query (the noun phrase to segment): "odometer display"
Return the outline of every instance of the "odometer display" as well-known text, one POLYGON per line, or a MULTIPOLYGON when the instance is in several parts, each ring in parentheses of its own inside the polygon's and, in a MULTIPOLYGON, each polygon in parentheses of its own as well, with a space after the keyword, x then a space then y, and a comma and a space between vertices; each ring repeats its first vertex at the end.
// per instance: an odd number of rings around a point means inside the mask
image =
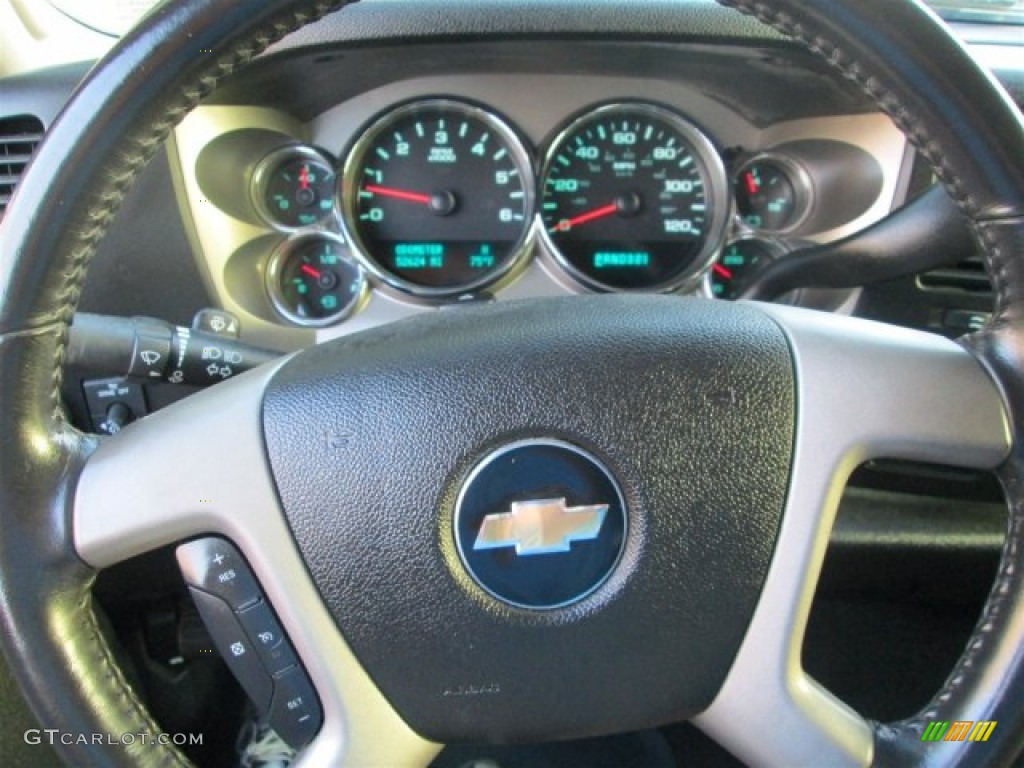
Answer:
POLYGON ((534 202, 533 175, 528 156, 512 130, 490 113, 460 102, 436 99, 407 105, 389 113, 370 126, 350 152, 341 189, 343 217, 350 241, 373 275, 392 286, 420 296, 446 296, 478 289, 504 276, 524 253, 534 202))
POLYGON ((652 105, 631 103, 605 106, 574 120, 555 140, 548 151, 543 171, 540 203, 543 233, 555 258, 581 283, 600 290, 669 290, 697 283, 712 260, 723 237, 727 221, 727 180, 722 162, 710 141, 694 126, 673 112, 652 105))

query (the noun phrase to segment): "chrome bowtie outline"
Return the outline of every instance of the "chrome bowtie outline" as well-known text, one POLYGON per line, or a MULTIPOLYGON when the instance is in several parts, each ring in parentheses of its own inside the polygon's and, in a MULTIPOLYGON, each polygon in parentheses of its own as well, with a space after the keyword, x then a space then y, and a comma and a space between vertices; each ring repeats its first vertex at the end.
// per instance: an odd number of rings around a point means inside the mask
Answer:
POLYGON ((565 498, 512 502, 510 512, 489 514, 483 520, 472 549, 479 550, 514 547, 517 555, 523 556, 570 552, 572 542, 592 540, 598 537, 609 508, 609 504, 601 504, 571 507, 566 506, 565 498))

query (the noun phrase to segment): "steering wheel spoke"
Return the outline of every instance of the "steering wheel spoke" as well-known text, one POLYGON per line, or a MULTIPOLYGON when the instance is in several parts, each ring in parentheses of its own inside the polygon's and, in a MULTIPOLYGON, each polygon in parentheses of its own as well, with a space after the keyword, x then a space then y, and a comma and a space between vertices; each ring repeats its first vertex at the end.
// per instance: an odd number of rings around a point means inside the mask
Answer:
POLYGON ((1007 456, 1010 444, 1009 420, 996 386, 974 357, 958 344, 932 335, 859 320, 765 304, 762 308, 782 326, 790 341, 797 373, 797 418, 793 467, 783 524, 758 606, 727 680, 711 707, 694 720, 696 724, 751 764, 820 765, 868 765, 872 759, 873 735, 867 722, 809 677, 801 666, 801 649, 811 604, 843 487, 851 472, 865 460, 883 458, 947 464, 978 469, 996 469, 1007 456))
POLYGON ((231 540, 245 557, 317 690, 323 713, 323 728, 301 755, 309 765, 352 765, 423 766, 435 755, 440 746, 419 738, 399 717, 356 660, 327 611, 303 563, 282 512, 266 460, 261 422, 262 395, 277 366, 269 366, 211 389, 134 424, 106 442, 88 459, 76 490, 74 530, 77 553, 89 564, 102 569, 156 548, 200 535, 215 534, 231 540))

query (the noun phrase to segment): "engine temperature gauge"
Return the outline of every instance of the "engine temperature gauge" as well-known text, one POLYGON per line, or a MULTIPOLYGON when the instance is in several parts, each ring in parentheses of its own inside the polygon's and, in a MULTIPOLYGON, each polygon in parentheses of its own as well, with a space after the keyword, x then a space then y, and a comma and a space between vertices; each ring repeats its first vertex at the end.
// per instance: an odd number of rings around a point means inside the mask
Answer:
POLYGON ((321 233, 307 233, 292 238, 281 244, 271 257, 266 274, 268 292, 275 308, 284 317, 295 324, 307 326, 325 326, 339 321, 359 308, 366 295, 366 281, 362 269, 351 256, 345 243, 338 237, 321 233))
POLYGON ((292 231, 317 224, 333 213, 333 197, 335 178, 332 161, 324 154, 310 147, 296 145, 277 149, 261 160, 252 176, 251 192, 253 203, 262 218, 274 228, 284 231, 292 231))

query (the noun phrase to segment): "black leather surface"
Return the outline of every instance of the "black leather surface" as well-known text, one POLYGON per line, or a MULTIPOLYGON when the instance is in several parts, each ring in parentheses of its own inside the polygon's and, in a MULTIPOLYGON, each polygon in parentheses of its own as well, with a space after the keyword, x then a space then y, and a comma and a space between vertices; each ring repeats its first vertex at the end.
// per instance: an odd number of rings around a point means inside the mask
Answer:
POLYGON ((49 738, 38 730, 42 727, 28 709, 18 685, 4 660, 0 665, 0 758, 5 766, 12 768, 55 768, 63 764, 57 752, 49 745, 49 738), (37 734, 42 743, 34 741, 37 734))
MULTIPOLYGON (((4 409, 4 461, 0 461, 0 509, 4 514, 0 533, 0 561, 4 570, 0 585, 0 613, 4 653, 21 688, 34 693, 31 702, 43 729, 59 727, 66 734, 160 733, 125 683, 99 630, 91 605, 92 574, 70 551, 70 494, 78 471, 90 446, 89 439, 69 433, 54 417, 51 392, 54 385, 53 362, 61 330, 54 326, 0 338, 0 392, 11 393, 24 389, 44 396, 10 398, 4 409), (21 461, 11 461, 14 443, 24 446, 21 461)), ((63 758, 77 764, 113 765, 170 764, 171 753, 138 743, 103 756, 78 743, 60 747, 63 758)), ((39 759, 45 760, 51 749, 38 745, 39 759)))
POLYGON ((908 136, 932 166, 954 200, 970 218, 981 221, 1024 215, 1024 142, 1019 111, 992 75, 975 64, 960 44, 939 25, 927 23, 935 16, 919 1, 863 0, 847 3, 825 1, 775 0, 766 3, 749 0, 721 0, 722 4, 744 11, 805 43, 835 66, 844 76, 859 84, 908 136))
POLYGON ((836 3, 789 0, 755 3, 744 0, 722 0, 800 39, 827 58, 844 76, 861 84, 893 118, 931 164, 952 198, 967 217, 988 262, 996 294, 996 314, 990 327, 963 341, 989 369, 1004 392, 1014 425, 1014 451, 1000 472, 1009 505, 1007 535, 997 578, 982 615, 958 665, 930 703, 914 717, 902 722, 876 725, 874 763, 883 766, 1011 765, 1024 750, 1024 583, 1024 461, 1019 430, 1024 418, 1024 162, 1024 119, 1003 90, 965 57, 958 43, 922 22, 928 11, 914 3, 866 0, 840 7, 836 3), (950 750, 947 743, 920 742, 921 734, 930 720, 999 720, 991 740, 950 750))
POLYGON ((867 228, 833 243, 805 248, 772 262, 752 275, 740 298, 752 300, 771 300, 795 288, 851 288, 892 279, 955 263, 974 254, 977 249, 976 241, 966 219, 941 186, 934 186, 916 199, 867 228))
POLYGON ((463 0, 369 0, 327 16, 270 48, 269 53, 340 41, 421 40, 492 38, 511 39, 541 35, 565 35, 676 39, 686 37, 716 42, 737 41, 753 44, 783 40, 782 36, 713 2, 704 1, 681 3, 670 0, 656 0, 640 3, 624 3, 619 0, 524 0, 515 3, 489 2, 474 3, 463 0))
POLYGON ((421 735, 437 741, 537 741, 635 729, 689 717, 711 704, 746 630, 771 556, 788 483, 795 408, 793 366, 784 334, 756 308, 668 297, 608 295, 518 302, 452 309, 308 349, 284 365, 269 385, 263 409, 267 448, 282 503, 311 573, 350 647, 400 715, 421 735), (454 550, 453 506, 466 475, 491 451, 530 437, 569 441, 603 460, 622 486, 630 527, 625 556, 607 584, 584 601, 563 609, 531 613, 499 603, 471 583, 454 550), (489 690, 487 695, 452 695, 469 685, 489 690), (343 446, 325 451, 330 435, 346 435, 343 446))
MULTIPOLYGON (((516 76, 526 82, 535 73, 599 75, 628 78, 655 76, 670 81, 676 80, 735 111, 756 126, 767 126, 781 121, 827 115, 873 112, 873 104, 856 86, 838 81, 824 64, 795 44, 770 41, 747 45, 725 36, 721 45, 707 45, 698 28, 679 38, 682 45, 665 45, 664 33, 650 32, 640 39, 608 40, 581 35, 576 28, 551 27, 524 40, 499 35, 497 45, 492 39, 400 39, 355 49, 335 45, 325 49, 284 48, 277 56, 263 58, 211 97, 212 104, 265 104, 307 121, 359 94, 415 76, 427 78, 492 73, 516 76), (358 80, 347 76, 351 71, 361 72, 358 80)), ((605 94, 610 98, 641 95, 626 91, 605 94)), ((618 17, 606 3, 599 3, 605 14, 618 17)), ((579 12, 576 19, 588 18, 588 12, 579 12)), ((699 122, 701 114, 690 115, 699 122)))
POLYGON ((0 263, 0 334, 67 320, 77 300, 88 261, 110 223, 124 193, 174 125, 219 82, 289 30, 342 4, 343 0, 309 0, 305 2, 220 2, 213 0, 165 4, 148 17, 149 23, 123 39, 103 64, 92 70, 38 149, 7 212, 0 238, 4 258, 0 263), (221 54, 209 53, 216 44, 221 54))
MULTIPOLYGON (((67 532, 65 494, 86 446, 61 422, 56 395, 64 331, 92 250, 131 179, 176 120, 220 79, 303 18, 307 9, 328 7, 308 0, 275 3, 197 0, 162 8, 143 31, 128 39, 92 76, 44 144, 0 228, 0 390, 7 401, 0 413, 0 605, 4 648, 18 680, 44 724, 87 730, 108 728, 145 729, 151 726, 117 673, 88 609, 89 573, 75 562, 67 532)), ((889 0, 773 0, 763 3, 729 0, 804 41, 879 101, 931 161, 952 196, 972 219, 994 271, 999 310, 993 328, 968 342, 1003 385, 1018 426, 1024 409, 1022 311, 1024 236, 1019 218, 1024 214, 1024 129, 1009 101, 942 31, 920 23, 925 12, 920 5, 889 0)), ((1021 745, 1024 717, 1020 635, 1024 620, 1020 576, 1024 561, 1024 492, 1018 434, 1017 450, 1002 472, 1012 508, 1003 564, 985 613, 959 667, 932 704, 916 719, 878 730, 877 761, 886 764, 1006 763, 1021 745), (962 714, 1001 721, 992 741, 960 750, 925 750, 917 739, 926 718, 954 719, 962 714)), ((65 754, 76 764, 175 762, 173 751, 112 749, 84 756, 72 750, 65 754)))
MULTIPOLYGON (((325 2, 282 3, 194 1, 156 11, 147 27, 124 40, 78 89, 78 95, 55 122, 25 175, 0 227, 0 391, 4 399, 0 420, 0 643, 13 673, 43 728, 60 728, 76 742, 58 748, 65 761, 75 765, 185 765, 175 748, 141 743, 118 745, 121 735, 160 732, 117 668, 91 607, 92 572, 76 558, 71 535, 69 501, 75 478, 92 444, 65 424, 58 397, 67 323, 79 297, 87 263, 135 175, 159 147, 168 130, 206 91, 269 43, 330 6, 325 2), (99 746, 83 744, 73 737, 109 733, 114 740, 99 746), (205 54, 218 41, 224 55, 205 54)), ((40 745, 36 753, 42 762, 51 751, 40 745)))

